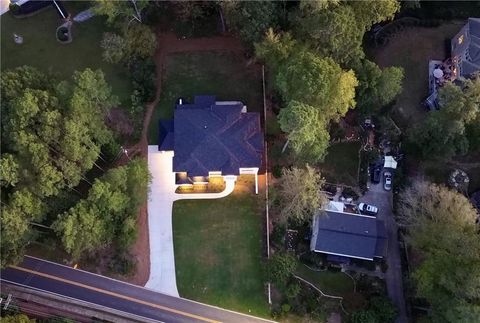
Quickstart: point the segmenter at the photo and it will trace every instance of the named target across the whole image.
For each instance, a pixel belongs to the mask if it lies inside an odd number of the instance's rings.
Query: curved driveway
[[[172,172],[173,166],[173,152],[158,152],[158,145],[148,145],[148,162],[149,170],[152,176],[150,187],[148,202],[148,216],[149,232],[150,254],[150,278],[144,287],[173,296],[179,297],[176,284],[174,250],[173,245],[172,213],[173,201],[183,199],[210,199],[221,198],[226,196],[233,192],[236,180],[236,176],[225,176],[226,186],[225,190],[219,193],[191,194],[176,194],[175,173]]]

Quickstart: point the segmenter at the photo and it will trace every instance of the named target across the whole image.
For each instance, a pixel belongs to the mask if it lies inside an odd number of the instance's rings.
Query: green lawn
[[[359,160],[358,158],[358,154],[361,144],[360,142],[347,142],[345,143],[339,143],[331,145],[328,149],[328,153],[324,161],[319,166],[321,172],[328,182],[354,186],[354,187],[358,185],[357,179],[358,165]]]
[[[183,297],[230,309],[265,317],[269,317],[269,310],[264,285],[262,266],[262,225],[264,214],[261,205],[263,199],[262,195],[257,196],[253,193],[236,191],[227,197],[216,200],[193,200],[178,201],[174,203],[173,218],[173,224],[176,276],[179,293]]]
[[[296,275],[308,281],[314,285],[325,293],[335,296],[344,296],[353,293],[353,280],[345,274],[341,272],[321,271],[315,271],[311,270],[303,264],[299,264],[296,271]]]
[[[119,66],[106,63],[102,60],[100,44],[102,34],[106,29],[103,17],[95,17],[83,23],[74,23],[72,30],[73,41],[69,44],[63,45],[57,41],[55,35],[57,27],[62,23],[55,10],[51,7],[33,16],[21,19],[15,18],[9,13],[5,13],[1,18],[1,66],[2,70],[23,65],[30,65],[46,72],[52,72],[61,79],[69,78],[77,70],[82,70],[86,68],[101,69],[105,74],[107,80],[112,87],[115,94],[124,102],[128,102],[131,94],[131,82],[125,70]],[[74,16],[80,10],[81,4],[65,2],[66,9]],[[24,43],[19,45],[14,42],[13,32],[23,37]]]
[[[231,101],[238,100],[246,104],[249,111],[263,112],[263,104],[261,76],[254,72],[252,68],[246,66],[244,57],[234,53],[203,52],[199,53],[177,54],[167,57],[166,71],[163,77],[163,83],[160,101],[153,114],[148,134],[149,144],[157,144],[158,134],[158,119],[172,118],[176,98],[182,97],[191,100],[193,96],[201,94],[216,95],[218,100],[227,100]]]

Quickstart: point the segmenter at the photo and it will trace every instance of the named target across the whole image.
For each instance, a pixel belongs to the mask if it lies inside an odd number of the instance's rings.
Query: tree
[[[326,122],[318,109],[308,105],[295,101],[291,101],[287,107],[280,110],[278,119],[281,129],[288,134],[288,143],[298,157],[302,160],[308,162],[316,162],[321,161],[325,157],[329,142],[330,137],[325,124]]]
[[[27,316],[23,314],[17,314],[15,315],[11,315],[3,316],[2,318],[2,322],[5,323],[33,323],[37,321],[35,319],[31,319]]]
[[[285,286],[288,280],[295,271],[297,264],[295,257],[290,254],[286,253],[276,253],[269,259],[267,267],[268,279],[271,282],[279,286]]]
[[[58,217],[53,226],[60,238],[66,251],[72,255],[75,259],[79,259],[85,252],[91,253],[106,246],[115,245],[123,251],[132,245],[137,236],[136,217],[139,207],[146,201],[149,178],[148,167],[145,160],[135,159],[126,165],[109,170],[102,178],[96,179],[90,190],[86,199],[82,200],[69,210]]]
[[[306,165],[305,169],[293,167],[290,169],[284,168],[282,172],[282,176],[280,180],[280,184],[279,193],[281,197],[282,204],[282,208],[280,212],[283,222],[290,218],[299,221],[310,221],[313,215],[326,205],[327,199],[325,195],[321,190],[324,180],[321,175],[316,169]]]
[[[357,72],[357,76],[359,81],[356,98],[357,102],[357,108],[366,114],[371,114],[377,112],[382,107],[392,102],[395,98],[402,90],[402,83],[404,75],[402,68],[396,67],[389,67],[382,70],[374,63],[368,60],[364,60]]]
[[[238,32],[241,38],[249,44],[260,41],[266,31],[270,28],[277,28],[279,23],[278,17],[280,16],[279,7],[277,2],[269,1],[258,1],[254,2],[236,1],[226,6],[223,6],[226,19],[228,24],[234,31]]]
[[[18,163],[13,155],[9,154],[2,154],[0,164],[0,182],[1,186],[15,186],[19,179],[19,167]]]
[[[448,159],[458,154],[463,155],[468,151],[468,140],[465,135],[465,124],[460,120],[450,119],[444,112],[440,111],[430,113],[424,122],[410,129],[407,133],[407,144],[414,153],[418,153],[423,159]]]
[[[102,57],[106,62],[116,64],[123,60],[126,54],[127,49],[127,45],[125,39],[121,36],[117,34],[109,32],[103,33],[103,38],[101,42],[101,46],[103,50]]]
[[[107,224],[102,217],[96,208],[85,201],[81,201],[74,207],[64,214],[60,216],[53,226],[54,230],[61,236],[61,240],[66,251],[75,259],[79,259],[83,252],[91,252],[105,245],[107,238]]]
[[[355,18],[363,28],[367,31],[375,24],[386,20],[390,20],[394,18],[395,14],[400,10],[400,2],[396,0],[384,0],[380,1],[366,1],[362,2],[356,1],[349,1],[348,4],[353,9]]]
[[[138,0],[120,1],[98,0],[94,9],[97,14],[107,16],[107,22],[111,24],[115,23],[120,24],[131,23],[133,20],[141,24],[143,19],[142,15],[142,11],[146,8],[148,4],[148,0]]]
[[[369,309],[374,312],[377,322],[382,323],[394,322],[395,318],[396,318],[398,313],[396,307],[392,303],[390,299],[384,296],[375,296],[370,299],[369,304]]]
[[[288,102],[293,100],[305,103],[318,109],[326,121],[336,120],[345,115],[349,108],[355,107],[355,87],[359,84],[352,71],[343,71],[339,65],[329,58],[321,58],[308,50],[302,50],[292,54],[283,65],[279,67],[275,84],[284,99]]]
[[[129,59],[134,58],[145,58],[152,57],[155,51],[157,45],[156,40],[156,35],[152,31],[149,26],[142,24],[137,23],[132,25],[127,29],[125,33],[125,37],[127,56]]]
[[[297,43],[292,37],[290,33],[275,33],[271,27],[266,31],[264,39],[261,42],[255,43],[255,53],[256,57],[266,62],[266,63],[275,75],[278,71],[278,69],[298,47]]]
[[[362,46],[363,35],[365,31],[356,18],[353,9],[347,5],[340,5],[324,10],[310,10],[309,6],[299,11],[297,15],[294,19],[294,27],[295,35],[312,47],[322,55],[331,57],[337,62],[345,66],[364,57]]]
[[[436,222],[447,222],[452,224],[452,226],[462,226],[474,223],[477,216],[476,210],[465,196],[457,192],[438,185],[422,181],[416,181],[409,187],[402,192],[400,196],[400,202],[397,213],[401,214],[400,223],[409,228],[422,227],[425,223]]]
[[[308,11],[312,11],[314,12],[331,8],[336,6],[340,4],[340,0],[300,0],[300,9],[303,10]]]
[[[480,253],[480,237],[475,221],[478,215],[473,207],[465,197],[459,193],[438,185],[422,182],[417,182],[411,187],[406,189],[400,196],[399,214],[401,222],[405,225],[408,231],[408,243],[421,254],[422,261],[413,274],[413,278],[416,284],[418,297],[423,297],[431,304],[434,321],[449,322],[474,322],[480,313]]]
[[[15,264],[22,260],[24,249],[32,237],[32,233],[29,227],[31,221],[37,221],[41,219],[43,215],[44,205],[41,200],[26,189],[13,192],[8,205],[4,204],[2,205],[0,221],[1,225],[1,266],[4,267],[11,264]]]

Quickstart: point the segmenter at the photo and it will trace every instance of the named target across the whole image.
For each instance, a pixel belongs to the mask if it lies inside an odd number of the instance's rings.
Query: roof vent
[[[208,128],[206,124],[204,127],[204,129],[207,129]]]

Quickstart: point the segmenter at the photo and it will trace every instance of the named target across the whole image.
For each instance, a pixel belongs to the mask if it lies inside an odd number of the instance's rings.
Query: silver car
[[[384,175],[384,189],[388,191],[390,191],[392,187],[392,174],[389,172],[385,172]]]

